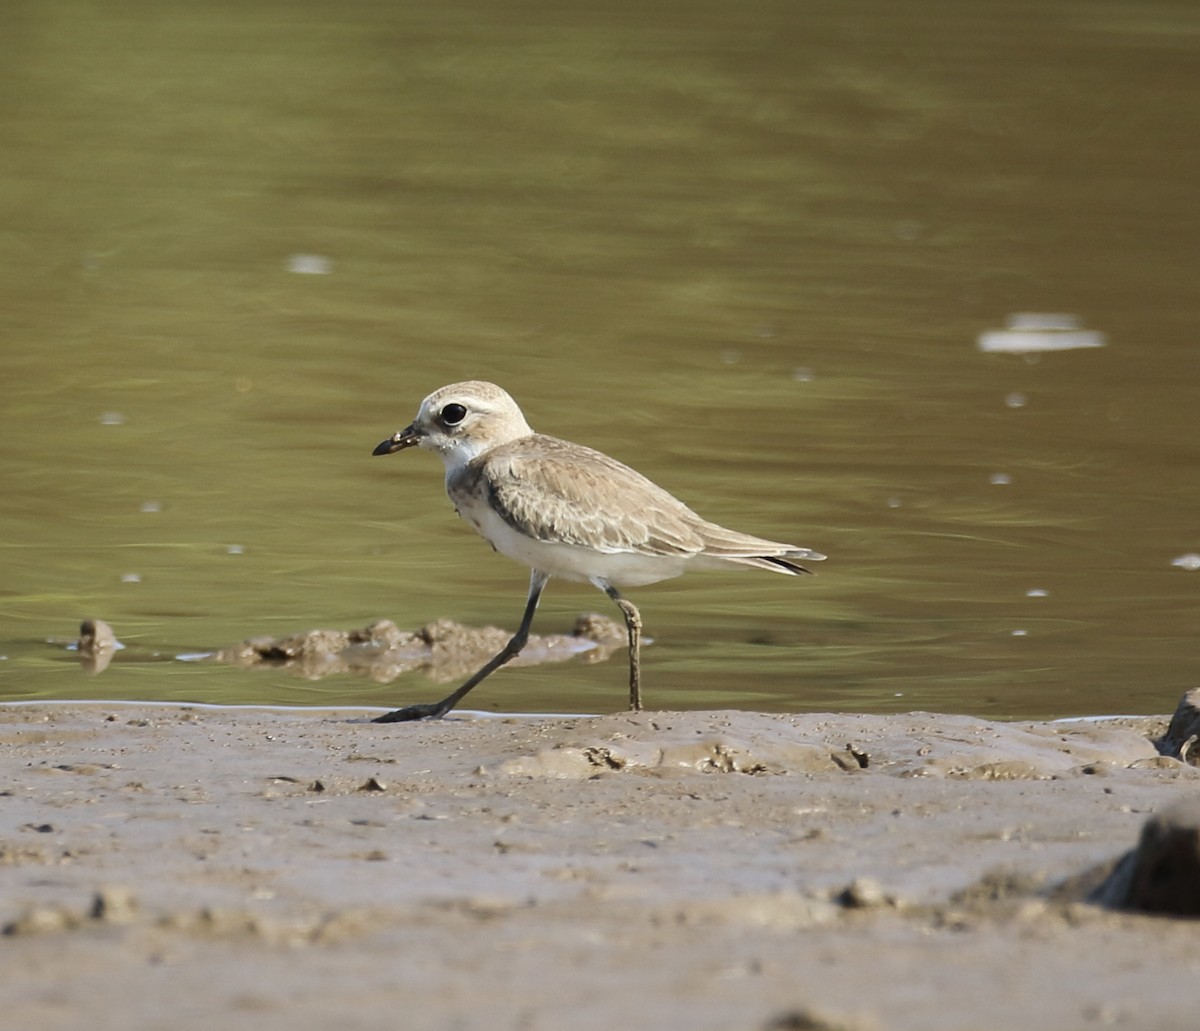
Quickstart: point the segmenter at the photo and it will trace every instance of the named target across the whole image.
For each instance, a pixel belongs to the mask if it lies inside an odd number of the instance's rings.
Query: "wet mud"
[[[0,858],[8,1014],[18,1027],[152,1027],[168,1011],[174,1028],[393,1027],[399,999],[406,1028],[681,1026],[700,1028],[1018,1028],[1184,1026],[1197,923],[1176,911],[1169,882],[1194,883],[1196,767],[1163,749],[1169,718],[1005,725],[965,716],[644,712],[595,718],[503,718],[464,713],[424,724],[374,725],[371,712],[39,704],[0,707],[4,827]],[[1129,892],[1135,882],[1150,886],[1149,906]],[[1175,866],[1144,850],[1162,847]]]
[[[401,630],[393,621],[382,618],[356,630],[313,629],[280,636],[255,636],[228,647],[187,657],[193,661],[212,661],[241,668],[270,667],[313,680],[340,673],[356,674],[386,684],[407,673],[417,671],[436,682],[447,682],[467,677],[503,648],[512,633],[494,626],[473,627],[444,618],[411,631]],[[523,650],[509,665],[524,666],[578,659],[589,662],[603,661],[627,642],[623,625],[595,613],[580,614],[569,634],[531,634]],[[81,625],[79,638],[73,646],[85,671],[101,673],[123,647],[110,625],[100,619],[87,619]]]

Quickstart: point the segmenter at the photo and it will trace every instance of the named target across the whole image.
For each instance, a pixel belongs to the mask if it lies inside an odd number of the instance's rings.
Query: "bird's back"
[[[818,560],[818,553],[734,531],[703,519],[680,500],[632,468],[600,451],[544,434],[532,434],[488,450],[451,477],[446,486],[461,513],[464,500],[486,496],[498,516],[514,530],[537,541],[569,545],[606,554],[626,554],[673,560],[703,559],[702,565],[752,564],[782,572],[806,571],[795,560]]]

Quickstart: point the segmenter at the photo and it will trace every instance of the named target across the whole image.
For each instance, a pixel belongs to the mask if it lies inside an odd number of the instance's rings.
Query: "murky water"
[[[600,10],[494,3],[422,8],[392,3],[125,4],[118,10],[67,0],[8,4],[0,18],[0,290],[4,383],[0,412],[0,697],[395,704],[430,699],[443,689],[412,676],[385,686],[342,676],[321,681],[179,663],[173,655],[316,626],[353,627],[385,615],[408,627],[440,617],[515,626],[528,577],[454,519],[432,455],[369,456],[436,385],[475,376],[508,386],[536,428],[594,445],[632,463],[718,522],[828,552],[818,578],[701,574],[633,592],[655,643],[645,651],[645,697],[653,707],[970,711],[993,716],[1166,711],[1196,679],[1200,573],[1171,563],[1200,550],[1200,407],[1196,331],[1200,20],[1192,4],[1161,2],[695,3],[683,8],[607,4]],[[610,711],[625,703],[624,661],[501,671],[470,702],[500,710]],[[980,352],[976,338],[1018,312],[1069,313],[1107,346],[1024,356]],[[103,675],[88,679],[61,645],[85,616],[106,618],[129,647]],[[536,628],[557,631],[608,600],[588,588],[551,583]]]

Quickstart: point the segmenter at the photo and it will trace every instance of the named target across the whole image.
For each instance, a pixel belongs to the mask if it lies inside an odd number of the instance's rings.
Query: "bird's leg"
[[[642,623],[639,611],[634,604],[626,599],[610,584],[601,581],[600,585],[605,592],[621,610],[624,617],[628,636],[630,707],[632,711],[640,711],[642,707],[640,687],[640,646]]]
[[[528,599],[521,623],[517,631],[504,648],[460,687],[439,702],[410,705],[375,718],[372,722],[380,723],[401,722],[442,716],[449,711],[471,690],[497,669],[517,656],[525,646],[541,593],[549,579],[549,575],[534,569],[531,575]]]

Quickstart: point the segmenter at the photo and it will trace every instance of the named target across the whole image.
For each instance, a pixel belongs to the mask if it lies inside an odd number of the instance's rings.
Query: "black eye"
[[[465,417],[467,413],[467,409],[462,405],[457,403],[452,403],[445,406],[441,411],[441,417],[444,423],[449,426],[453,426],[459,424]]]

